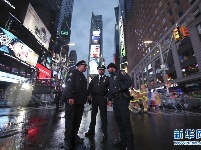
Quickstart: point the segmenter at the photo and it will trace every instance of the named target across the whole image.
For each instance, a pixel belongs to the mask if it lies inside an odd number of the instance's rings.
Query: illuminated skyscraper
[[[102,38],[103,36],[102,31],[102,15],[94,15],[94,13],[92,13],[91,24],[90,34],[89,47],[89,55],[88,74],[88,80],[90,81],[94,76],[98,74],[98,73],[97,69],[98,65],[103,64],[103,57],[102,59],[103,53]]]
[[[76,69],[77,55],[76,50],[71,50],[68,58],[68,66],[69,70],[75,70]]]

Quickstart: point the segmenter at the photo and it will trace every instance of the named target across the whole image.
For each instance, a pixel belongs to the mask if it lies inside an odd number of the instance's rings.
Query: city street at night
[[[201,150],[201,0],[76,0],[0,0],[0,150]]]
[[[55,150],[62,149],[64,134],[64,111],[62,107],[58,113],[55,111],[53,106],[49,106],[37,108],[31,107],[18,109],[6,108],[0,108],[0,123],[1,127],[0,136],[0,150],[13,150],[17,149],[24,150]],[[200,150],[200,145],[194,145],[184,146],[174,145],[173,141],[180,141],[174,139],[174,133],[175,129],[193,129],[195,130],[200,129],[201,119],[201,111],[194,107],[193,109],[184,111],[171,109],[161,110],[154,110],[150,111],[146,114],[141,114],[134,112],[136,111],[131,112],[131,120],[134,137],[134,150],[196,150]],[[89,137],[85,137],[84,134],[88,129],[90,121],[90,106],[86,106],[79,131],[79,135],[84,138],[84,144],[75,144],[75,150],[120,150],[124,147],[117,147],[112,145],[111,141],[118,136],[118,131],[114,120],[112,108],[108,106],[108,138],[103,140],[100,125],[100,115],[98,115],[95,136]],[[193,138],[190,140],[184,137],[181,141],[201,141],[198,139]],[[7,124],[7,126],[1,126]]]

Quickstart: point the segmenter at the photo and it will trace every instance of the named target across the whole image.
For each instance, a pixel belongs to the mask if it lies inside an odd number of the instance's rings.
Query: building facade
[[[14,0],[7,1],[0,1],[0,30],[1,34],[0,43],[0,57],[2,58],[0,61],[0,90],[6,90],[12,83],[14,88],[16,84],[27,82],[33,79],[39,81],[45,80],[44,84],[47,88],[38,86],[38,91],[35,85],[33,93],[50,94],[50,87],[52,87],[51,81],[55,74],[61,74],[61,68],[64,60],[66,64],[67,48],[69,47],[63,47],[69,42],[70,38],[70,32],[71,16],[73,4],[73,0],[53,0],[49,1],[41,0],[24,0],[22,4]],[[54,58],[54,55],[55,50],[58,55],[56,62]],[[65,12],[59,10],[64,7]],[[59,17],[63,14],[64,12],[64,17]],[[66,7],[67,4],[72,7]],[[60,30],[58,35],[58,26]],[[64,29],[68,29],[69,33]],[[64,1],[66,5],[63,5]],[[69,10],[67,14],[67,9]],[[58,78],[61,79],[61,76]]]
[[[133,1],[134,0],[119,0],[119,6],[114,8],[115,12],[116,21],[115,28],[115,35],[114,39],[115,49],[114,61],[120,70],[126,70],[124,71],[128,72],[127,52],[126,43],[126,24],[130,14]]]
[[[201,40],[200,36],[201,12],[201,0],[190,0],[186,1],[176,0],[165,0],[155,1],[151,4],[149,0],[140,1],[136,0],[133,4],[131,14],[128,21],[126,33],[127,37],[126,46],[127,44],[128,69],[130,74],[134,80],[134,88],[139,89],[141,84],[147,83],[150,88],[153,88],[165,85],[169,87],[173,86],[177,87],[180,86],[189,87],[193,85],[200,86],[201,68]],[[179,41],[175,41],[173,37],[173,29],[178,26],[184,26],[188,28],[190,36],[186,37]],[[165,68],[166,77],[164,79],[161,66],[161,62],[160,51],[162,51],[162,57],[164,58]],[[145,44],[143,43],[148,40],[155,41],[151,44]],[[161,49],[157,46],[160,45]]]

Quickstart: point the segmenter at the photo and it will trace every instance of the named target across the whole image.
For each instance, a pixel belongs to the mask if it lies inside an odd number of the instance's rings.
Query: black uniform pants
[[[74,138],[77,136],[80,125],[81,122],[84,109],[84,104],[78,104],[70,105],[69,103],[65,102],[65,139],[63,140],[68,141],[74,141]]]
[[[125,142],[126,142],[129,147],[132,147],[133,143],[133,135],[132,128],[130,120],[130,114],[128,106],[130,101],[124,97],[122,96],[123,97],[114,98],[113,103],[114,117],[120,134],[120,138]]]
[[[89,130],[93,132],[95,131],[96,120],[96,116],[98,112],[98,108],[99,106],[101,120],[102,126],[101,125],[102,131],[105,134],[107,134],[107,100],[105,96],[97,95],[92,95],[92,105],[91,120],[91,121],[89,129],[90,128]]]
[[[59,106],[60,98],[59,97],[55,97],[55,101],[54,99],[56,106],[56,110],[59,110]]]

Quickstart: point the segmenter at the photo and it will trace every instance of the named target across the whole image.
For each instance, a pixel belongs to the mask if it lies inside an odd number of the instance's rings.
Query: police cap
[[[99,70],[105,70],[107,68],[103,65],[100,65],[96,68]]]
[[[79,61],[76,65],[77,66],[82,65],[86,65],[87,66],[86,62],[83,60]]]
[[[118,69],[116,65],[114,63],[110,63],[107,67],[107,69],[112,68]]]

